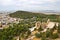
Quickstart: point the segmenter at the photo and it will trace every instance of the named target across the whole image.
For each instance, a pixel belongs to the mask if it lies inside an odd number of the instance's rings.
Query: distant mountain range
[[[45,12],[56,13],[60,13],[60,11],[50,10],[43,10],[40,12]]]
[[[27,11],[30,12],[39,13],[50,14],[60,14],[60,11],[50,10],[42,10],[38,11]],[[0,11],[0,14],[3,13],[7,14],[15,12],[16,11],[10,11],[8,12],[4,11]],[[21,10],[20,9],[20,11],[21,11]]]

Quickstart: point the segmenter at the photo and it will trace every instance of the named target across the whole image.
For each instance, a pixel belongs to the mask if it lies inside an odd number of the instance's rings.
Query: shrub
[[[55,39],[59,37],[58,33],[54,33],[52,36],[53,39]]]
[[[38,39],[39,38],[42,36],[40,33],[36,33],[35,35]]]

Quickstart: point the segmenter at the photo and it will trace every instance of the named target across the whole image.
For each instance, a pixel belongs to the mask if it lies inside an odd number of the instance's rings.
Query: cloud
[[[59,1],[60,1],[60,0],[0,0],[0,4],[6,6],[4,5],[8,6],[6,5],[12,5],[17,4],[15,5],[21,4],[19,5],[26,4],[42,4],[47,2],[52,3]]]
[[[0,0],[0,4],[5,6],[6,5],[11,5],[13,1],[11,0]]]
[[[0,0],[0,7],[1,5],[0,10],[2,8],[6,9],[6,8],[10,9],[13,8],[17,9],[21,9],[28,10],[26,9],[33,10],[34,8],[34,10],[47,9],[57,9],[58,11],[58,8],[60,11],[59,6],[60,8],[60,5],[58,5],[59,3],[57,2],[60,2],[60,0]],[[57,6],[56,7],[56,5],[57,5]]]

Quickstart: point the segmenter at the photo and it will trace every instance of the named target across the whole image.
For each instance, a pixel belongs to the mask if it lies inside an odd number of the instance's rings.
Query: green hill
[[[46,15],[41,13],[39,14],[40,13],[35,13],[24,11],[17,11],[8,15],[12,16],[11,17],[23,18],[24,19],[28,18],[37,17],[45,18],[46,16]]]
[[[56,15],[54,14],[48,15],[41,13],[36,13],[24,11],[17,11],[8,15],[11,17],[16,18],[29,19],[35,17],[39,19],[37,20],[42,19],[51,19],[52,21],[56,21],[60,22],[60,15]]]

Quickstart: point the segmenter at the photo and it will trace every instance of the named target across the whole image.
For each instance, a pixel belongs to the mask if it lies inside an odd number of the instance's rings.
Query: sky
[[[19,10],[23,10],[34,11],[47,10],[53,10],[60,11],[60,0],[0,0],[0,11],[6,11]]]

